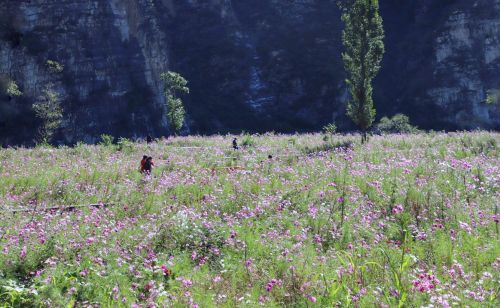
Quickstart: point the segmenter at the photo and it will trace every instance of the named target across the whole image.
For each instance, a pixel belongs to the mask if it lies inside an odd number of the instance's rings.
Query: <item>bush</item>
[[[254,146],[256,143],[252,135],[248,134],[244,134],[243,136],[241,145],[247,147]]]
[[[47,60],[46,63],[48,70],[52,73],[56,74],[61,73],[64,69],[64,65],[63,65],[56,61],[51,60]]]
[[[323,127],[323,132],[326,134],[333,135],[335,134],[337,130],[337,126],[333,123],[331,123]]]
[[[403,114],[397,114],[392,117],[393,118],[383,117],[377,126],[377,128],[380,132],[384,134],[395,133],[414,133],[418,132],[418,128],[410,124],[409,117]]]
[[[324,138],[323,139],[325,142],[330,141],[330,143],[333,143],[333,137],[337,130],[337,128],[335,124],[333,123],[331,123],[323,127],[323,131],[325,134]]]
[[[7,95],[11,97],[17,97],[22,95],[23,94],[20,90],[17,84],[13,79],[6,75],[2,74],[0,74],[0,92]]]
[[[3,304],[2,307],[11,307],[34,306],[33,294],[30,294],[30,289],[13,280],[8,280],[4,281],[0,280],[0,300]]]
[[[111,146],[113,144],[114,138],[113,136],[107,134],[103,134],[99,137],[101,137],[101,142],[98,144],[105,146]]]
[[[128,152],[132,150],[133,148],[133,144],[130,140],[126,138],[120,137],[117,143],[118,147],[118,150],[121,151]]]
[[[487,95],[486,102],[487,104],[496,105],[500,105],[500,89],[490,89],[492,90],[488,90]]]

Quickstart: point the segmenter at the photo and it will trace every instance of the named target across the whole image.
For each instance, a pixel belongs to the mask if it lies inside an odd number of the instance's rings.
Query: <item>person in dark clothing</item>
[[[154,166],[154,161],[153,163],[152,157],[147,157],[147,158],[144,165],[144,173],[149,174],[151,174],[153,166]]]
[[[140,172],[143,173],[144,173],[144,168],[147,158],[149,157],[145,155],[144,154],[140,163]]]
[[[146,138],[147,144],[153,143],[152,142],[153,140],[151,136],[149,135],[148,134]]]
[[[239,149],[237,141],[237,138],[234,138],[232,142],[233,146],[233,148],[234,150],[238,150]]]

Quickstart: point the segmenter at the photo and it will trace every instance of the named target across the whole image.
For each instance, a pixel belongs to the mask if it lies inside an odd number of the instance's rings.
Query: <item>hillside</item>
[[[10,78],[16,81],[24,95],[17,99],[0,92],[0,143],[5,145],[31,142],[38,124],[30,107],[46,85],[51,83],[63,99],[64,123],[56,138],[57,142],[72,143],[81,140],[94,143],[102,132],[122,136],[166,135],[168,131],[166,120],[163,116],[164,102],[159,74],[167,70],[178,71],[190,81],[191,94],[186,97],[188,120],[185,132],[202,133],[276,130],[283,132],[317,130],[333,119],[342,130],[353,129],[352,123],[345,117],[346,88],[340,55],[342,50],[340,13],[333,0],[310,0],[226,0],[204,1],[169,0],[124,0],[94,1],[44,0],[20,1],[0,0],[0,79]],[[376,80],[374,97],[379,117],[404,112],[420,127],[430,129],[500,129],[500,111],[498,106],[484,106],[486,90],[500,87],[500,0],[380,0],[386,35],[386,52],[382,70]],[[48,59],[64,65],[62,73],[52,75],[46,65]]]

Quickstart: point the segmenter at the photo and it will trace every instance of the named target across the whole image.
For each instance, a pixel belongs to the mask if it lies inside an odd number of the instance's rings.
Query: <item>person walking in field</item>
[[[140,172],[143,173],[144,173],[144,168],[147,158],[149,157],[145,155],[144,154],[140,163]]]
[[[147,157],[147,158],[144,165],[144,173],[147,174],[151,174],[154,163],[152,157]]]
[[[235,150],[239,150],[238,144],[237,142],[237,138],[234,138],[232,142],[233,148]]]

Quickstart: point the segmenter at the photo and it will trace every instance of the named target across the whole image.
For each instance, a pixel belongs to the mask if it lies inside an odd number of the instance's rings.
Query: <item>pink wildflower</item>
[[[27,247],[25,246],[23,246],[20,253],[20,258],[23,259],[26,257],[27,253]]]
[[[404,209],[402,205],[400,204],[398,204],[394,206],[392,210],[393,215],[394,214],[398,214],[402,212],[403,212]]]
[[[247,268],[251,267],[253,263],[253,259],[250,258],[250,259],[245,260],[245,267]]]
[[[431,291],[436,288],[436,287],[440,282],[434,275],[427,273],[423,273],[419,275],[417,279],[413,280],[412,284],[413,284],[412,290],[417,291],[423,293],[427,293]]]
[[[191,280],[187,279],[182,279],[182,283],[184,287],[188,288],[192,286],[192,284],[193,284]]]
[[[267,290],[265,291],[271,292],[276,285],[281,286],[282,282],[281,280],[277,279],[271,279],[266,285],[265,289]]]
[[[80,276],[84,277],[88,275],[89,273],[89,269],[85,269],[80,272]]]
[[[306,298],[310,301],[314,303],[318,300],[313,296],[311,295],[307,295]]]

